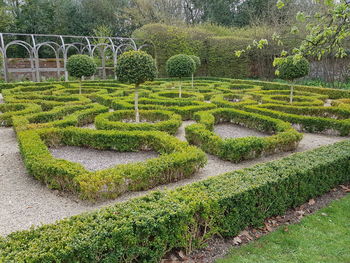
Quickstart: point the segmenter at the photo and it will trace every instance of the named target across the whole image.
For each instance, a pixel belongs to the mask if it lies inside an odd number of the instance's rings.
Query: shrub
[[[95,74],[96,70],[96,65],[91,57],[90,57],[86,55],[74,55],[70,57],[69,58],[67,62],[67,69],[68,73],[72,76],[80,79],[83,77],[89,77]]]
[[[266,104],[257,106],[253,105],[245,106],[244,110],[290,122],[291,123],[300,125],[299,130],[313,133],[317,132],[321,133],[323,132],[336,131],[342,136],[348,136],[350,133],[350,110],[340,108],[320,107],[289,107],[286,105]],[[340,118],[335,120],[334,116],[338,116]]]
[[[23,115],[32,113],[39,112],[42,110],[40,106],[36,104],[30,103],[16,104],[18,103],[13,103],[11,104],[0,104],[0,115],[0,126],[11,126],[12,124],[12,117],[15,116]]]
[[[114,198],[127,191],[138,191],[150,189],[158,185],[173,182],[190,176],[206,164],[206,156],[201,150],[162,132],[152,131],[109,131],[72,128],[58,128],[19,131],[17,135],[21,152],[28,172],[36,178],[42,181],[51,188],[69,191],[77,194],[84,199]],[[89,147],[102,150],[111,149],[121,152],[139,151],[145,149],[153,150],[159,153],[159,157],[142,162],[120,165],[107,169],[94,172],[90,172],[84,169],[82,165],[64,160],[54,158],[49,152],[48,147],[59,145]]]
[[[80,81],[84,77],[89,77],[95,74],[97,67],[93,59],[90,57],[86,55],[74,55],[70,57],[69,58],[67,62],[67,70],[70,75],[79,79]],[[80,94],[81,92],[81,85],[80,87]]]
[[[248,226],[259,227],[265,218],[285,213],[287,209],[296,207],[315,197],[323,194],[340,184],[344,184],[350,182],[350,140],[335,144],[323,147],[307,152],[295,154],[283,159],[254,166],[250,168],[232,172],[205,180],[170,191],[154,192],[148,195],[93,212],[83,214],[62,220],[54,224],[42,226],[35,229],[13,233],[0,240],[0,261],[5,262],[111,262],[144,262],[155,263],[160,261],[165,253],[173,249],[183,249],[190,251],[200,246],[213,235],[233,237]]]
[[[196,63],[195,62],[190,56],[182,54],[178,54],[180,55],[171,56],[166,63],[166,70],[169,76],[172,77],[176,77],[180,79],[186,77],[190,77],[194,72],[196,67]],[[181,99],[182,95],[181,83],[180,82],[179,91],[179,99],[180,97]]]
[[[127,123],[122,120],[130,120],[133,113],[132,111],[126,111],[121,110],[121,111],[112,112],[100,115],[96,117],[95,121],[95,125],[97,129],[106,130],[117,130],[121,131],[140,130],[146,130],[150,131],[153,130],[164,131],[170,134],[174,135],[178,130],[182,123],[182,119],[180,115],[174,113],[169,111],[155,110],[140,111],[141,122],[143,120],[147,122],[139,123]]]
[[[118,62],[116,69],[116,73],[120,81],[131,84],[135,84],[135,116],[136,122],[139,122],[138,93],[138,89],[139,85],[147,81],[153,80],[157,75],[157,68],[154,60],[151,56],[146,53],[142,51],[128,51],[130,52],[125,52],[119,57]]]
[[[283,58],[279,64],[278,63],[277,69],[279,73],[278,76],[282,79],[292,81],[294,80],[305,76],[308,75],[310,67],[309,62],[304,58],[300,58],[299,60],[295,60],[293,56],[288,56],[290,57]]]
[[[55,108],[49,111],[36,113],[32,114],[28,114],[24,116],[16,116],[12,117],[13,121],[13,125],[16,131],[20,131],[28,129],[33,129],[53,127],[60,127],[62,128],[72,126],[81,126],[85,124],[92,123],[97,115],[108,112],[108,108],[104,106],[97,104],[89,104],[87,105],[71,105],[55,107]]]
[[[282,79],[288,80],[290,81],[294,81],[294,80],[308,75],[310,68],[310,66],[308,60],[303,57],[297,60],[292,56],[288,56],[290,57],[282,58],[278,59],[277,66],[277,70],[278,74],[277,75]],[[290,103],[294,102],[293,101],[293,85],[291,85]]]
[[[206,152],[220,157],[220,158],[234,162],[239,162],[243,160],[256,158],[262,156],[282,151],[290,151],[296,149],[303,136],[292,128],[290,124],[277,119],[272,118],[235,109],[217,109],[211,111],[195,113],[195,118],[198,123],[186,127],[186,138],[190,143],[198,146]],[[233,123],[268,133],[274,133],[269,137],[250,137],[231,139],[222,139],[213,132],[214,125],[221,122],[228,122]]]

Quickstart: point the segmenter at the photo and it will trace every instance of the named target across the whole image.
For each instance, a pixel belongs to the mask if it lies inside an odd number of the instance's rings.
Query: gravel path
[[[52,148],[50,150],[51,154],[55,157],[61,159],[65,159],[74,162],[81,163],[87,170],[92,171],[96,171],[109,168],[120,164],[124,164],[136,162],[142,162],[148,159],[158,157],[158,153],[150,151],[146,152],[126,152],[122,153],[114,151],[109,150],[105,150],[101,151],[100,150],[78,147],[64,146],[66,147]]]
[[[118,202],[126,201],[131,198],[143,195],[150,191],[127,193],[117,199],[99,203],[93,204],[82,201],[72,196],[55,191],[50,190],[44,185],[27,174],[20,156],[15,135],[12,128],[6,128],[0,127],[0,231],[0,235],[6,235],[14,231],[19,230],[27,229],[32,225],[36,226],[47,223],[52,223],[60,219],[95,209]],[[274,160],[288,155],[291,153],[283,153],[251,161],[247,161],[237,164],[220,160],[214,156],[208,156],[209,160],[207,166],[192,177],[178,182],[158,187],[155,189],[173,188],[227,172],[251,166],[258,163]],[[96,150],[86,149],[82,152],[81,149],[76,150],[69,148],[69,157],[78,161],[91,163],[91,169],[97,169],[99,164],[105,164],[111,161],[115,162],[120,156],[120,154],[107,152],[107,153],[100,152],[96,153]],[[297,151],[304,151],[345,139],[344,137],[339,137],[323,135],[306,134]],[[192,122],[185,122],[177,135],[184,140],[184,127]],[[66,154],[68,153],[62,149],[58,149],[55,153]],[[95,161],[97,155],[99,160]],[[141,159],[145,157],[141,155]]]
[[[250,136],[265,137],[270,135],[251,129],[246,128],[238,125],[227,123],[221,123],[223,124],[219,124],[214,127],[214,132],[224,139],[229,138],[240,138]]]

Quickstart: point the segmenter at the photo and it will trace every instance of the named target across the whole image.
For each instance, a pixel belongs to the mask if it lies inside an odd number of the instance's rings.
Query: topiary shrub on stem
[[[195,69],[193,73],[192,74],[192,88],[194,88],[194,73],[198,70],[201,65],[201,61],[199,57],[194,55],[190,55],[190,56],[195,63]]]
[[[179,89],[179,98],[182,98],[181,78],[186,77],[190,77],[194,72],[196,68],[196,66],[195,62],[190,56],[182,54],[178,54],[169,58],[166,64],[166,70],[169,76],[171,77],[175,77],[179,78],[180,82]]]
[[[155,61],[150,55],[145,52],[141,51],[129,51],[122,54],[119,59],[116,68],[116,72],[118,79],[122,82],[131,84],[135,84],[135,101],[134,99],[135,107],[135,121],[138,123],[140,120],[138,104],[138,89],[141,84],[147,81],[152,81],[156,77],[158,72]]]
[[[308,61],[306,58],[302,57],[297,58],[293,56],[288,56],[288,57],[276,59],[274,63],[274,65],[278,67],[277,68],[276,75],[280,78],[292,82],[291,84],[290,101],[291,105],[293,103],[294,81],[294,80],[308,75],[309,74],[310,66]]]
[[[67,70],[69,74],[70,75],[79,79],[80,84],[79,87],[79,94],[81,94],[81,82],[83,77],[90,77],[94,75],[96,71],[97,67],[93,59],[90,57],[86,55],[74,55],[70,57],[69,58],[67,62]]]

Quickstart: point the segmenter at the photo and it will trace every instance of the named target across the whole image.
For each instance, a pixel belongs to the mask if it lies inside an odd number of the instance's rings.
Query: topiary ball
[[[116,72],[119,81],[126,83],[133,84],[140,84],[146,81],[152,81],[156,77],[158,72],[155,61],[150,55],[143,51],[129,51],[123,53],[119,58],[116,68]]]
[[[309,74],[310,66],[308,60],[304,58],[299,59],[298,61],[294,61],[293,56],[289,56],[282,60],[277,69],[278,69],[279,73],[279,78],[286,80],[292,80],[300,78],[308,75]]]
[[[194,61],[196,66],[195,69],[196,71],[201,65],[201,61],[199,57],[194,55],[190,55],[190,58]]]
[[[67,62],[67,70],[69,74],[70,75],[77,78],[88,77],[89,77],[95,74],[97,67],[93,59],[90,57],[86,55],[74,55],[70,57],[69,58]]]
[[[166,70],[169,76],[172,77],[176,77],[180,78],[185,77],[189,77],[194,73],[196,66],[195,62],[190,56],[182,54],[178,54],[180,55],[171,56],[166,63]]]

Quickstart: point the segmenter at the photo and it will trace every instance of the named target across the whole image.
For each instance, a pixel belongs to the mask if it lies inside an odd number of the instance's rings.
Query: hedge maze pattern
[[[190,176],[206,164],[205,152],[233,162],[237,162],[279,152],[296,150],[303,135],[298,131],[334,133],[346,136],[350,134],[350,93],[346,91],[300,86],[295,87],[293,105],[289,101],[289,87],[285,84],[224,79],[198,79],[193,88],[190,81],[184,81],[182,95],[180,99],[176,80],[169,79],[145,83],[140,88],[139,102],[141,123],[134,123],[133,87],[112,81],[96,82],[92,81],[83,83],[81,96],[78,83],[32,83],[16,85],[6,83],[1,86],[5,103],[0,105],[0,121],[3,126],[14,126],[27,170],[36,178],[42,181],[51,188],[72,192],[85,199],[113,198],[127,191],[146,190],[158,185],[173,182]],[[111,149],[121,152],[131,151],[154,150],[161,155],[157,158],[139,163],[117,166],[113,168],[96,172],[89,172],[79,164],[56,159],[50,153],[48,148],[60,145],[80,146],[101,149]],[[214,133],[214,126],[220,123],[232,123],[270,134],[270,137],[252,137],[223,139]],[[194,120],[198,123],[186,127],[186,138],[188,142],[182,142],[174,137],[184,120]],[[332,99],[333,107],[324,107],[325,101]],[[88,129],[83,126],[93,123],[97,130]]]
[[[205,152],[233,162],[237,162],[281,151],[289,151],[295,149],[302,138],[300,131],[337,134],[348,137],[350,131],[350,93],[346,91],[303,86],[295,86],[294,104],[289,103],[289,88],[287,84],[227,79],[197,79],[193,89],[190,81],[183,81],[183,98],[179,99],[176,80],[164,79],[143,84],[140,89],[140,123],[133,123],[133,87],[114,82],[84,82],[80,96],[78,83],[4,84],[0,86],[6,104],[0,104],[0,123],[4,126],[14,125],[23,159],[29,173],[52,188],[74,193],[85,199],[113,198],[127,191],[144,190],[191,176],[199,169],[205,166],[207,159]],[[50,225],[11,234],[5,238],[0,238],[0,262],[159,262],[165,253],[174,248],[181,248],[189,251],[200,246],[213,235],[234,236],[247,226],[260,224],[264,218],[281,213],[331,189],[336,185],[350,181],[350,146],[349,140],[303,153],[295,154],[283,159],[218,176],[170,191],[157,192],[97,211],[72,217]],[[121,152],[153,150],[159,153],[159,157],[142,162],[122,165],[95,172],[88,171],[80,164],[54,158],[48,148],[60,145],[90,147],[103,150],[110,149]],[[223,122],[229,122],[271,134],[267,137],[254,137],[223,139],[213,132],[214,125]],[[184,120],[196,120],[195,124],[186,127],[187,142],[182,142],[174,136]],[[96,130],[90,129],[84,125],[95,123]]]

